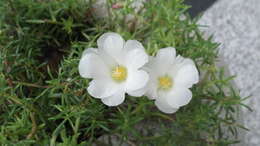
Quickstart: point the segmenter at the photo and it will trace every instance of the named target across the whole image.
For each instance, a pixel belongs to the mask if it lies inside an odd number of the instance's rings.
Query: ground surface
[[[215,41],[222,43],[219,49],[222,57],[226,63],[228,67],[229,71],[232,75],[236,75],[235,83],[238,88],[241,92],[241,95],[244,96],[252,95],[252,98],[246,101],[245,102],[254,110],[253,112],[243,109],[243,123],[252,131],[245,133],[242,137],[243,141],[242,146],[260,146],[260,77],[260,0],[219,0],[210,8],[206,11],[199,23],[205,25],[205,24],[210,27],[205,30],[208,35],[214,33]]]

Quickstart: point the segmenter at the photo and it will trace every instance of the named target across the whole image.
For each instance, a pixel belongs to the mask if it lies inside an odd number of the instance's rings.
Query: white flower
[[[191,88],[193,84],[197,83],[199,79],[199,75],[196,67],[194,63],[191,59],[184,58],[180,56],[176,57],[176,53],[175,48],[167,47],[169,48],[160,49],[155,57],[151,57],[149,63],[145,67],[148,72],[150,77],[150,81],[147,85],[147,90],[146,95],[151,99],[155,99],[155,104],[162,112],[169,113],[173,113],[177,111],[180,107],[185,105],[189,103],[192,97],[192,92],[188,89]]]
[[[85,50],[80,61],[79,66],[79,72],[82,77],[87,78],[92,78],[93,80],[89,83],[88,92],[93,97],[101,99],[103,103],[109,106],[116,106],[120,104],[124,101],[125,97],[125,92],[132,96],[142,96],[145,91],[144,87],[145,87],[149,79],[148,73],[140,69],[142,66],[148,62],[148,56],[146,53],[144,48],[141,43],[135,40],[129,40],[125,42],[123,38],[119,34],[113,33],[104,33],[97,41],[98,49],[94,48],[90,48]]]

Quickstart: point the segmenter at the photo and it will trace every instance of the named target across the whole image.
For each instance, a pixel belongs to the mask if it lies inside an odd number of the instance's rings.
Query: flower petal
[[[169,64],[173,64],[174,60],[176,56],[176,52],[175,48],[171,47],[166,47],[168,48],[163,48],[158,51],[156,57],[156,59],[161,61],[162,62]]]
[[[105,77],[109,75],[109,71],[107,66],[106,66],[102,60],[97,54],[91,53],[86,53],[81,59],[79,63],[79,68],[78,66],[79,72],[82,77],[89,78]]]
[[[156,99],[158,97],[157,90],[156,82],[150,81],[153,79],[149,79],[151,80],[149,81],[147,86],[147,90],[145,94],[149,99]],[[150,76],[151,78],[151,75]]]
[[[94,97],[97,98],[105,98],[113,95],[119,91],[122,90],[123,86],[119,84],[117,84],[112,81],[108,79],[96,79],[92,80],[89,84],[89,87],[87,89],[89,94]]]
[[[126,42],[124,46],[124,50],[127,52],[131,51],[135,49],[139,49],[145,51],[144,47],[143,46],[139,41],[135,40],[130,40],[126,41]]]
[[[122,52],[124,45],[125,41],[124,40],[120,35],[116,33],[110,32],[111,33],[106,33],[101,36],[100,37],[97,41],[98,47],[99,49],[103,49],[104,50],[117,61],[120,62],[122,61]]]
[[[114,94],[113,95],[106,98],[102,98],[101,100],[105,105],[110,106],[116,106],[122,103],[123,103],[123,102],[125,98],[125,93],[122,89],[122,91],[120,91]]]
[[[162,70],[160,70],[160,66],[161,66],[159,62],[157,62],[156,58],[151,56],[149,56],[149,62],[145,64],[142,68],[144,70],[150,74],[148,75],[154,77],[152,78],[156,78],[161,75],[162,75]],[[150,79],[152,79],[151,77]]]
[[[172,66],[176,57],[176,52],[175,48],[169,47],[167,48],[163,48],[158,51],[154,61],[154,64],[156,68],[156,70],[160,71],[160,74],[163,75],[169,71],[169,70]]]
[[[127,93],[132,96],[136,97],[140,97],[144,95],[147,90],[147,87],[143,87],[143,88],[136,90],[132,91],[128,91]]]
[[[140,89],[144,87],[147,83],[149,79],[149,77],[148,73],[142,70],[131,70],[129,71],[128,72],[128,77],[126,83],[126,88],[127,92],[130,91],[132,91]]]
[[[169,105],[175,107],[180,107],[185,105],[189,103],[192,98],[192,94],[190,90],[186,88],[174,88],[170,93],[169,91],[166,95],[165,93],[166,96],[165,96]]]
[[[178,86],[186,87],[187,88],[191,88],[193,84],[194,84],[198,83],[199,79],[199,74],[197,69],[195,65],[192,60],[188,59],[185,59],[185,63],[183,63],[183,65],[178,67],[177,71],[176,72],[175,77],[173,77],[174,79],[175,84]]]
[[[138,69],[148,62],[148,56],[144,50],[140,49],[134,49],[132,50],[127,52],[126,57],[126,66],[132,69]]]
[[[158,68],[157,65],[155,57],[150,56],[149,58],[149,62],[143,67],[143,71],[144,69],[149,75],[149,82],[147,84],[147,92],[144,94],[150,99],[154,99],[158,97],[157,90],[157,80],[160,74],[161,74],[160,70],[156,69]]]
[[[114,58],[114,57],[111,56],[104,50],[100,49],[98,52],[101,59],[102,57],[102,59],[107,66],[110,67],[110,68],[115,66],[119,64],[117,62]]]
[[[178,107],[174,108],[176,107],[171,107],[167,102],[165,99],[166,98],[160,97],[159,98],[155,100],[155,104],[159,110],[163,112],[168,114],[175,113],[178,109]]]
[[[83,58],[86,54],[91,53],[97,54],[98,51],[97,48],[87,48],[83,51],[82,56]]]

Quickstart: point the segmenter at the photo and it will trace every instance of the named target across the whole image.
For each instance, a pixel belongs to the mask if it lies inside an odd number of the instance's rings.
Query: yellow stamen
[[[162,76],[158,78],[158,89],[167,90],[171,88],[173,84],[172,78],[166,75],[164,76]]]
[[[127,69],[123,66],[117,66],[113,68],[112,71],[111,77],[116,81],[119,82],[125,81],[127,77]]]

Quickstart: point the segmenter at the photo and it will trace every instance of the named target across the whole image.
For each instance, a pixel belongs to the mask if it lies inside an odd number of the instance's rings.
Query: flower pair
[[[194,84],[198,82],[199,78],[198,72],[193,61],[176,55],[175,49],[171,47],[160,49],[155,57],[148,57],[142,44],[135,40],[129,40],[125,42],[123,38],[118,33],[104,33],[97,41],[98,48],[89,48],[84,51],[79,64],[79,72],[82,77],[86,78],[90,78],[94,79],[91,81],[87,90],[90,95],[101,100],[105,104],[109,106],[116,106],[122,103],[125,98],[125,93],[130,94],[128,95],[139,97],[145,95],[150,99],[155,100],[155,105],[162,111],[166,113],[174,113],[180,107],[188,104],[192,97],[192,93],[189,89]]]

